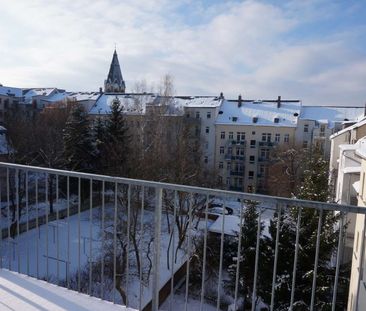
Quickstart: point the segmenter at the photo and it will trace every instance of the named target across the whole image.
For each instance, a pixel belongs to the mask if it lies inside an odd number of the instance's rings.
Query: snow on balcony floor
[[[37,279],[3,269],[0,269],[0,310],[25,310],[29,311],[38,310],[45,311],[49,310],[58,311],[64,310],[73,311],[92,311],[94,310],[113,311],[117,310],[122,311],[133,311],[134,309],[128,308],[108,302],[83,294],[78,293]]]

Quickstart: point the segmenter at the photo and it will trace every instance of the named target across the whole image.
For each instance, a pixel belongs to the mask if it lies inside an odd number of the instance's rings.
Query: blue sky
[[[2,2],[2,17],[0,21],[0,83],[11,86],[28,87],[54,86],[71,90],[96,91],[102,85],[107,74],[115,42],[128,91],[133,91],[137,82],[144,80],[153,88],[157,89],[163,74],[173,75],[176,94],[213,95],[223,92],[228,97],[235,97],[240,93],[245,98],[257,99],[282,97],[301,99],[306,105],[364,105],[366,98],[366,1],[310,0],[278,1],[144,0],[106,0],[102,1],[72,0],[47,1],[43,0],[19,0]]]

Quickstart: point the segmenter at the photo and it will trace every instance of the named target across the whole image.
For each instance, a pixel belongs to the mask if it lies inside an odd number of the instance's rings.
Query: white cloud
[[[258,98],[282,96],[303,99],[305,104],[362,104],[366,94],[361,82],[366,78],[365,55],[354,49],[351,43],[356,42],[355,33],[344,33],[310,41],[296,37],[289,40],[287,35],[312,20],[328,17],[335,9],[333,5],[326,10],[325,1],[317,0],[303,2],[293,1],[281,7],[258,1],[224,2],[206,7],[198,1],[189,0],[173,1],[164,0],[122,1],[113,0],[105,1],[68,0],[54,1],[39,0],[35,1],[18,0],[2,3],[2,19],[0,23],[0,40],[5,43],[0,50],[0,82],[7,85],[27,87],[32,86],[56,86],[73,90],[98,90],[106,77],[114,46],[116,42],[123,73],[128,88],[132,87],[135,81],[143,79],[157,83],[163,74],[170,73],[175,77],[177,94],[218,94],[221,90],[230,97],[242,93],[245,97]],[[354,31],[365,32],[365,28]]]

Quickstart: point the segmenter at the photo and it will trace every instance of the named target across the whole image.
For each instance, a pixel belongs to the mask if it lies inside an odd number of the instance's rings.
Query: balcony
[[[244,140],[229,140],[228,143],[228,145],[243,146],[247,145],[246,144],[246,141]]]
[[[276,143],[275,142],[261,141],[259,143],[260,148],[261,147],[272,147],[276,146]]]
[[[244,170],[242,171],[230,171],[230,175],[233,176],[244,176]]]
[[[343,228],[345,213],[366,214],[366,209],[358,207],[267,196],[241,192],[243,188],[233,187],[228,191],[51,169],[4,163],[0,163],[1,232],[0,247],[0,268],[17,272],[127,307],[142,310],[174,310],[178,307],[190,310],[195,306],[204,309],[227,310],[229,305],[232,310],[247,308],[253,302],[251,309],[256,310],[261,307],[274,310],[278,308],[280,298],[290,311],[299,303],[306,303],[306,309],[316,310],[320,292],[326,291],[329,306],[344,308],[338,298],[342,294],[340,265],[344,230],[334,231],[335,247],[326,266],[330,273],[327,278],[317,277],[324,269],[324,260],[320,270],[319,248],[321,244],[324,215],[338,211],[340,227]],[[311,273],[306,274],[308,280],[306,292],[297,284],[303,281],[299,268],[303,264],[304,244],[310,239],[302,233],[310,225],[301,221],[308,214],[317,215],[315,230]],[[211,203],[220,203],[233,209],[233,215],[222,215],[218,217],[220,231],[210,232],[211,221],[208,217]],[[238,238],[244,236],[244,224],[247,209],[253,209],[257,218],[253,244],[243,246],[244,239]],[[290,239],[293,247],[284,257],[281,240],[289,220],[281,215],[291,215]],[[263,245],[271,238],[267,255],[262,257]],[[247,294],[243,292],[242,283],[246,285]],[[277,289],[285,281],[285,288]],[[227,247],[232,247],[230,256]],[[332,226],[327,230],[338,230]],[[267,230],[271,224],[273,230]]]

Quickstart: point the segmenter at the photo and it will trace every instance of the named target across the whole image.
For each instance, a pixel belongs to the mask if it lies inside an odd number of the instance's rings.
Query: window
[[[207,112],[207,116],[206,114],[208,120],[209,119],[211,118],[211,112]]]
[[[275,142],[280,142],[280,135],[281,134],[277,133],[275,135]]]
[[[284,137],[284,141],[285,143],[289,143],[289,134],[285,134]]]
[[[223,180],[222,181],[222,176],[218,176],[218,180],[219,184],[222,184]]]
[[[207,141],[205,144],[205,149],[208,149],[209,147],[209,143]]]
[[[247,188],[247,192],[249,192],[249,193],[253,192],[253,186],[252,185],[248,185]]]
[[[195,135],[197,138],[200,134],[200,130],[199,126],[195,126]]]
[[[200,117],[200,112],[198,111],[196,111],[196,118],[199,119]]]
[[[229,132],[229,139],[232,140],[233,138],[233,132]]]
[[[239,156],[244,156],[244,148],[236,148],[236,155]]]
[[[250,148],[255,148],[256,146],[256,140],[251,140],[250,143]]]
[[[207,165],[208,161],[208,156],[205,156],[204,159],[204,163],[206,163]]]
[[[304,140],[306,141],[303,141],[303,147],[304,149],[308,148],[308,141]]]
[[[228,147],[228,155],[231,155],[232,153],[232,147]]]
[[[258,119],[258,117],[253,117],[252,121],[254,122],[252,123],[257,123]]]
[[[227,162],[227,170],[230,170],[231,168],[231,162]]]
[[[230,177],[227,177],[226,179],[226,183],[229,187],[230,185]]]
[[[249,162],[250,164],[254,164],[255,160],[255,155],[254,157],[253,155],[249,157]]]
[[[304,126],[304,133],[307,133],[309,130],[309,126],[310,125],[306,124]]]
[[[209,133],[209,127],[207,126],[205,130],[206,133]]]
[[[262,141],[265,142],[271,142],[271,133],[262,133]]]
[[[219,169],[222,169],[223,167],[223,162],[219,162]]]
[[[190,116],[190,114],[188,112],[186,115],[186,118],[189,118]]]
[[[237,117],[232,117],[232,121],[235,122],[237,122],[238,117],[237,119]]]
[[[225,139],[225,132],[221,132],[221,139]]]
[[[245,139],[245,132],[237,132],[237,141],[244,141]]]
[[[269,159],[269,149],[261,149],[260,151],[260,155],[262,159]]]
[[[274,118],[274,123],[279,123],[279,118]]]
[[[323,137],[325,136],[325,124],[321,124],[320,129],[320,136]]]
[[[221,146],[220,149],[220,154],[224,154],[224,146]]]
[[[243,178],[238,178],[238,186],[241,187],[243,186]]]
[[[249,179],[253,179],[254,177],[254,171],[249,171],[248,173],[248,177]]]
[[[254,131],[252,131],[252,135],[255,135],[257,133]]]

